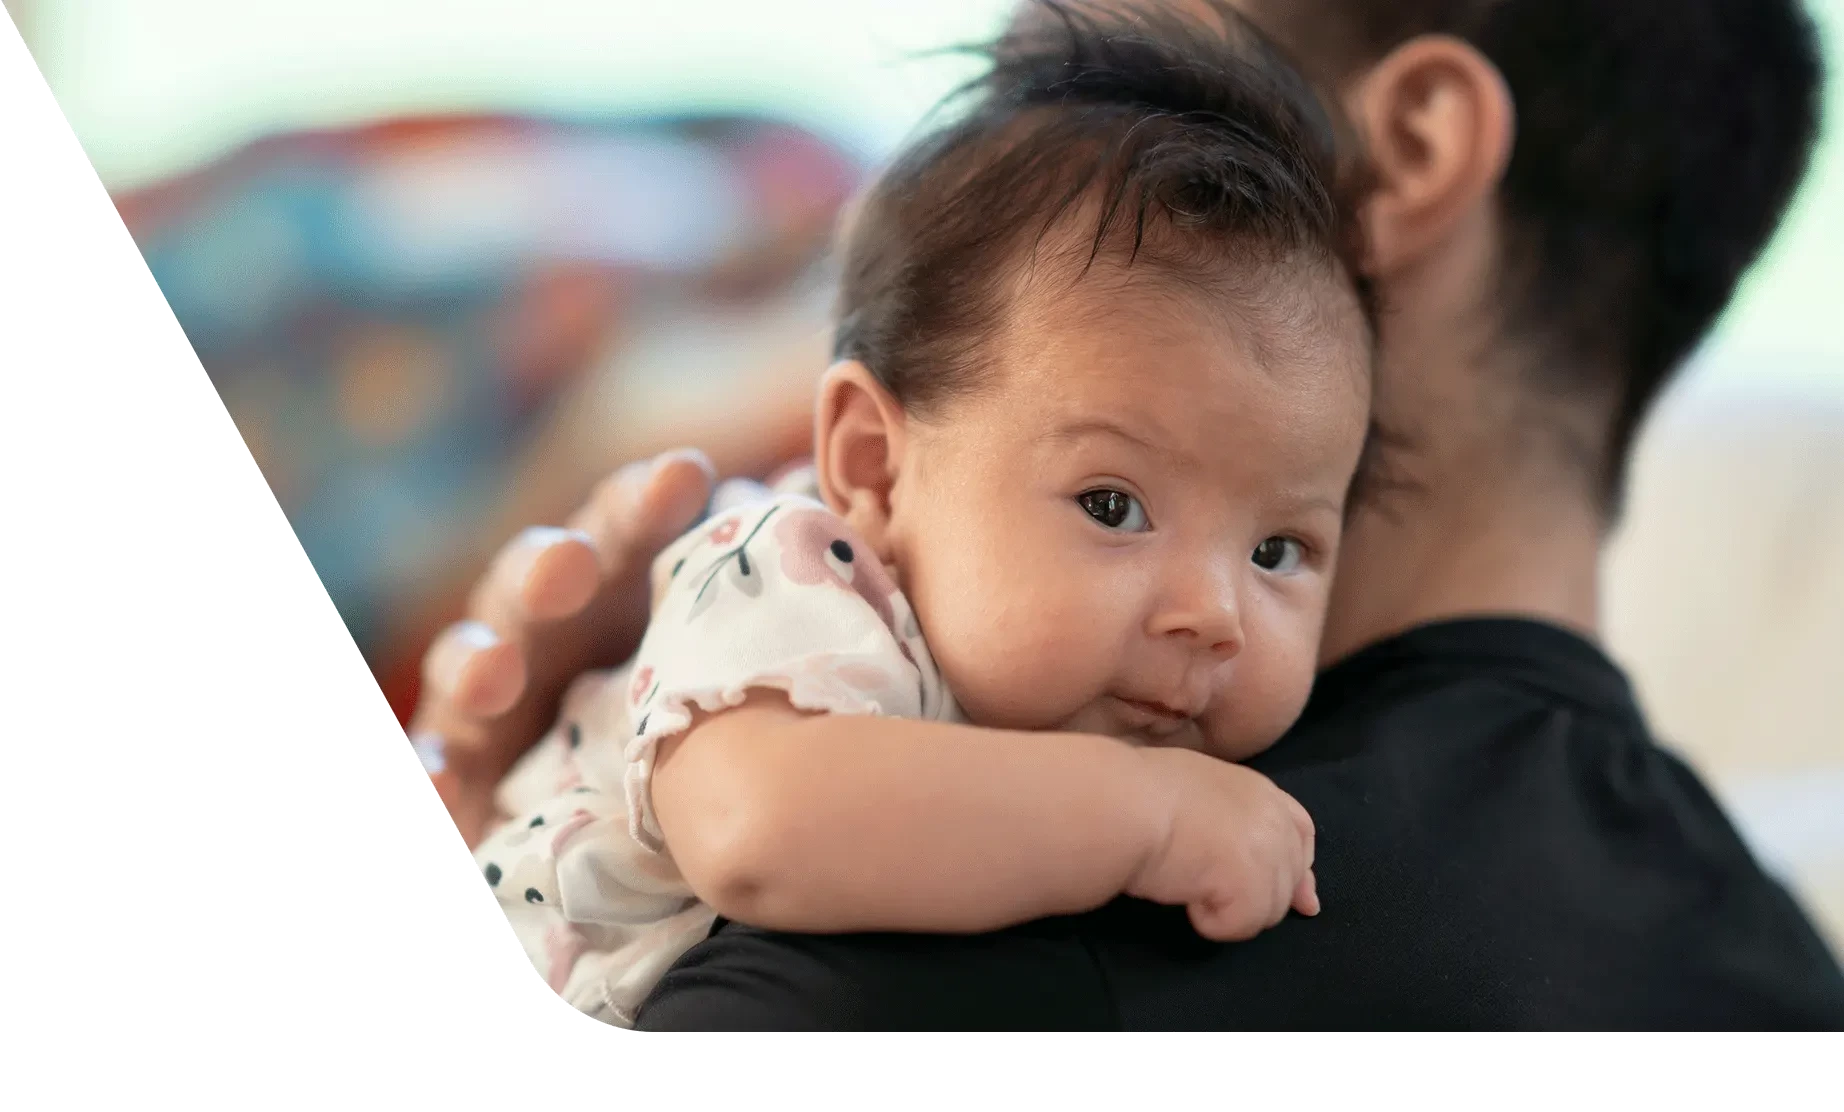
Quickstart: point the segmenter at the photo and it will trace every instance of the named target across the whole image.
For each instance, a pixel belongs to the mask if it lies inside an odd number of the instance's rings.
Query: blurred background
[[[1010,0],[261,0],[3,0],[393,706],[408,714],[423,645],[452,618],[494,549],[525,524],[558,521],[614,466],[671,446],[697,444],[730,473],[760,473],[806,448],[811,389],[825,358],[828,237],[841,204],[965,70],[916,53],[995,31]],[[1819,162],[1782,233],[1718,332],[1645,433],[1629,517],[1609,558],[1608,635],[1665,738],[1708,775],[1758,848],[1844,946],[1844,141],[1844,88],[1833,82]],[[1806,0],[1826,33],[1831,69],[1844,71],[1844,0]]]

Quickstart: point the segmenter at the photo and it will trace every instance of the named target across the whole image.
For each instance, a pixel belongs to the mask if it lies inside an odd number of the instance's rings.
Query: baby
[[[1329,134],[1306,87],[1226,14],[1211,23],[1114,19],[1055,8],[1059,18],[1002,40],[964,115],[908,151],[863,200],[846,243],[836,360],[819,389],[813,469],[806,482],[715,513],[659,558],[650,631],[630,668],[577,685],[558,727],[502,786],[503,823],[476,854],[534,963],[575,1008],[625,1026],[658,978],[722,916],[782,930],[975,932],[1091,908],[1123,894],[1183,907],[1206,937],[1246,939],[1293,911],[1316,914],[1310,818],[1265,778],[1236,764],[1274,743],[1301,711],[1311,686],[1346,500],[1368,429],[1369,320],[1346,263],[1347,223],[1333,193]]]

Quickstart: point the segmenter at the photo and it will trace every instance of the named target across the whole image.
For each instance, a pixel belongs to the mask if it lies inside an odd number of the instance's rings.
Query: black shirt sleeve
[[[888,935],[810,936],[779,934],[721,921],[712,936],[687,953],[665,976],[639,1012],[638,1029],[658,1031],[756,1031],[831,1030],[892,1031],[1095,1030],[1120,1026],[1098,967],[1078,936],[1051,923],[975,937]]]
[[[1844,971],[1789,889],[1762,870],[1707,788],[1681,760],[1661,752],[1662,778],[1673,782],[1686,836],[1705,848],[1699,860],[1705,871],[1704,898],[1695,917],[1685,917],[1682,940],[1663,939],[1689,957],[1659,980],[1682,996],[1674,1000],[1662,988],[1658,995],[1681,1027],[1694,1030],[1731,1029],[1793,1031],[1844,1029]]]

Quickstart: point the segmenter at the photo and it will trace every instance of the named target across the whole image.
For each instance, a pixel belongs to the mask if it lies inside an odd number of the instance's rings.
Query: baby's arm
[[[895,931],[976,933],[1048,916],[1085,911],[1123,893],[1188,907],[1199,931],[1216,939],[1246,938],[1282,919],[1289,908],[1317,913],[1311,870],[1312,824],[1302,808],[1259,773],[1187,751],[1137,748],[1101,736],[1007,731],[892,717],[800,713],[774,693],[758,692],[739,708],[703,718],[661,746],[650,789],[660,829],[689,885],[721,915],[771,929],[811,932]]]

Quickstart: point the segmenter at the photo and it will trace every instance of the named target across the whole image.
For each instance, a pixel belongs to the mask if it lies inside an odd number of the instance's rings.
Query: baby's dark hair
[[[964,111],[908,149],[869,191],[852,222],[844,252],[835,357],[863,362],[904,408],[923,409],[974,384],[983,370],[980,344],[1002,323],[1007,279],[1059,224],[1077,214],[1095,214],[1078,277],[1099,260],[1151,268],[1165,279],[1213,288],[1229,279],[1245,295],[1276,265],[1323,265],[1351,283],[1367,315],[1370,293],[1357,276],[1355,221],[1339,183],[1334,119],[1275,46],[1225,4],[1203,19],[1163,11],[1123,14],[1055,0],[1035,0],[1037,18],[1016,21],[1007,36],[977,50],[991,66],[949,100]]]

